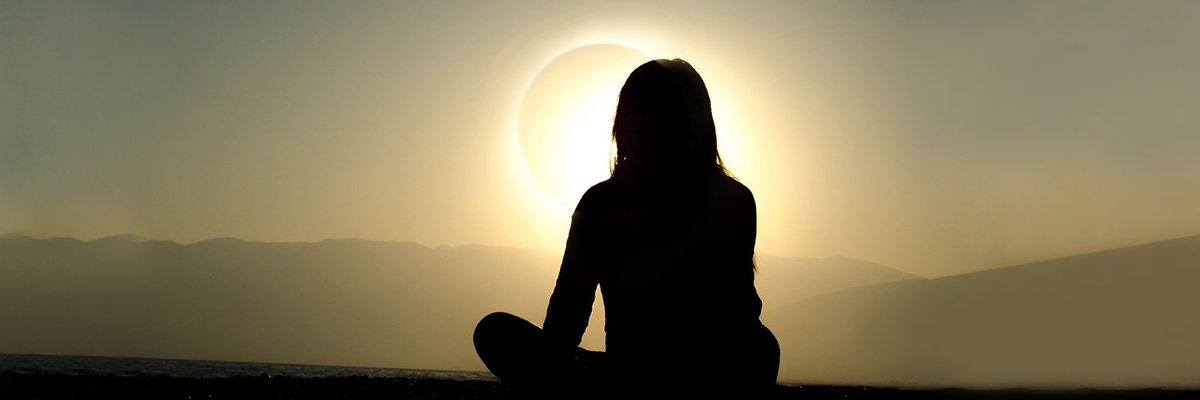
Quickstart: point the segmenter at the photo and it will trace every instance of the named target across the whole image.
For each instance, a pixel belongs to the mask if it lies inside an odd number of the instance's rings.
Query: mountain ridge
[[[1196,385],[1200,367],[1186,360],[1200,359],[1200,344],[1191,338],[1200,337],[1200,319],[1193,316],[1191,304],[1200,304],[1200,294],[1191,286],[1200,281],[1200,234],[926,280],[908,280],[845,289],[771,309],[764,316],[785,348],[781,374],[808,381],[839,383],[920,384],[975,386],[988,384],[1033,385],[1071,383],[1087,386],[1165,386]]]

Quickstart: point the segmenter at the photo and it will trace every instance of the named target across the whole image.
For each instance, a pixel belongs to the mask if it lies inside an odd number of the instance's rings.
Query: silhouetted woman
[[[611,178],[591,187],[580,200],[574,212],[562,264],[542,328],[508,313],[494,313],[482,318],[474,333],[475,347],[483,362],[500,380],[520,388],[567,396],[603,391],[660,390],[679,391],[725,389],[751,392],[775,385],[780,351],[774,336],[760,321],[761,301],[754,286],[755,202],[749,189],[728,175],[719,155],[708,92],[699,74],[686,61],[665,59],[646,62],[631,73],[621,90],[612,132],[617,148]],[[606,352],[591,352],[578,347],[587,325],[597,284],[601,290],[606,312]]]

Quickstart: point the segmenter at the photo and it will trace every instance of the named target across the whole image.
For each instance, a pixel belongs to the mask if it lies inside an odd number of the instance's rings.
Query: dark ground
[[[241,398],[268,399],[514,399],[512,392],[497,381],[461,381],[438,379],[348,377],[318,378],[267,377],[213,378],[145,377],[124,377],[84,375],[0,373],[0,399],[103,399],[107,398],[182,399],[218,399]],[[785,399],[1081,399],[1200,398],[1200,390],[1175,390],[1153,389],[1127,390],[974,390],[952,389],[906,389],[878,387],[813,385],[792,386],[779,386],[773,398]]]

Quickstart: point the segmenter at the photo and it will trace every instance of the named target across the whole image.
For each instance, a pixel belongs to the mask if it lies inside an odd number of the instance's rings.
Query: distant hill
[[[924,278],[871,262],[847,257],[807,258],[758,255],[756,261],[758,272],[756,278],[756,286],[764,302],[764,310],[787,305],[812,297],[852,287]]]
[[[1200,385],[1200,236],[1196,236],[930,280],[909,280],[843,290],[771,310],[763,317],[779,337],[783,349],[781,378],[808,382],[957,385],[1019,385],[1072,384],[1091,386]]]
[[[154,357],[446,369],[481,369],[471,347],[470,332],[478,318],[497,308],[534,316],[544,307],[552,283],[554,260],[547,252],[478,246],[432,249],[414,243],[329,240],[316,243],[263,243],[224,238],[183,245],[172,242],[113,237],[87,242],[70,239],[9,238],[0,239],[0,326],[0,352],[12,352]]]
[[[0,238],[0,353],[29,353],[151,357],[439,369],[482,370],[471,343],[471,332],[478,319],[489,312],[503,309],[541,323],[562,255],[549,252],[488,246],[426,247],[415,243],[356,240],[329,240],[313,243],[263,243],[221,238],[186,244],[121,235],[86,242],[67,238],[39,239],[21,235],[6,235]],[[848,258],[807,259],[758,256],[758,284],[766,309],[849,287],[913,278],[882,266]],[[584,345],[598,350],[603,347],[601,306],[597,305]]]

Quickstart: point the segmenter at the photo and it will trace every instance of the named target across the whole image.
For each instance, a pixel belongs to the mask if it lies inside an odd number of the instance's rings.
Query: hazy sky
[[[596,86],[562,87],[557,93],[528,89],[551,60],[582,45],[611,44],[629,49],[619,60],[593,52],[595,71],[565,66],[585,77],[627,73],[630,53],[689,59],[708,82],[730,167],[754,192],[759,206],[758,252],[780,255],[860,257],[923,275],[940,275],[1200,232],[1200,24],[1200,2],[931,2],[524,2],[24,2],[0,1],[0,230],[90,238],[123,232],[186,242],[222,236],[271,241],[303,241],[348,237],[441,244],[479,243],[561,250],[573,202],[539,179],[548,169],[527,150],[523,105],[597,92]],[[602,158],[590,171],[573,176],[604,175]]]

